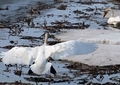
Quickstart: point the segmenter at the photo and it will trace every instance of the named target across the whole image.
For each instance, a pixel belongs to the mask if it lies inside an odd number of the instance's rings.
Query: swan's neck
[[[111,13],[110,17],[114,17],[114,13],[112,9],[111,11],[110,9]]]
[[[48,44],[47,43],[48,37],[48,33],[45,33],[44,45]]]

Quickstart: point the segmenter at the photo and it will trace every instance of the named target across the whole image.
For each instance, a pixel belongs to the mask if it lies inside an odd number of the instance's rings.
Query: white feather
[[[29,56],[32,56],[28,54],[31,52],[31,49],[27,47],[13,47],[12,49],[6,52],[2,53],[3,55],[2,54],[3,60],[2,58],[3,63],[8,65],[9,64],[13,64],[11,65],[15,64],[28,65],[29,65],[30,61],[32,57]]]
[[[69,41],[61,43],[51,46],[52,49],[54,49],[51,53],[51,55],[50,56],[55,59],[61,59],[65,57],[68,57],[74,55],[81,55],[90,53],[96,50],[97,49],[97,45],[94,43],[80,42],[82,41],[76,40],[72,40],[70,41]]]
[[[120,22],[120,16],[115,16],[117,17],[109,17],[108,21],[106,22],[109,24],[117,24],[115,23]]]
[[[40,46],[38,50],[40,51],[37,53],[37,58],[36,56],[35,63],[34,64],[30,66],[31,70],[35,73],[39,75],[42,74],[43,74],[49,71],[50,68],[52,64],[51,63],[46,61],[45,52],[46,54],[45,45],[41,46]]]

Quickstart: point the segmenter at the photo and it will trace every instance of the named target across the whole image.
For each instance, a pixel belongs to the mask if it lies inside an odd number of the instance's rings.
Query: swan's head
[[[108,8],[104,10],[103,17],[103,19],[110,10],[111,12],[111,8]]]

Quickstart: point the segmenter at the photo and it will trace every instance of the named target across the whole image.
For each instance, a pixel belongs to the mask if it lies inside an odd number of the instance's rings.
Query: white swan
[[[113,24],[115,27],[117,23],[120,22],[120,16],[118,16],[114,17],[114,13],[112,9],[110,8],[108,8],[104,10],[104,12],[103,16],[104,18],[109,11],[111,12],[111,13],[109,18],[107,22],[109,24]]]
[[[78,40],[74,40],[66,42],[60,43],[61,44],[51,45],[47,45],[48,33],[45,33],[45,37],[44,44],[38,48],[38,51],[37,56],[35,60],[35,63],[29,67],[31,68],[28,73],[31,71],[36,74],[41,75],[39,74],[44,74],[49,71],[55,75],[56,73],[56,72],[51,63],[49,62],[47,62],[47,60],[50,56],[51,57],[54,59],[59,59],[64,57],[68,57],[74,55],[84,54],[92,52],[97,48],[95,44],[91,43],[87,43],[81,42]]]
[[[92,52],[96,50],[97,49],[97,45],[94,43],[81,42],[80,40],[72,40],[65,42],[60,43],[55,45],[47,45],[48,33],[46,33],[45,36],[45,41],[43,45],[41,46],[37,46],[32,48],[30,47],[14,47],[8,51],[7,52],[3,52],[2,54],[3,60],[2,58],[3,63],[8,65],[10,64],[14,64],[29,65],[31,60],[35,62],[36,63],[32,65],[31,68],[32,71],[37,74],[45,73],[48,69],[44,69],[44,72],[43,70],[41,71],[35,71],[35,68],[38,67],[40,67],[36,69],[40,69],[42,64],[46,64],[44,65],[45,67],[43,68],[50,67],[51,65],[50,63],[45,62],[47,58],[52,57],[54,59],[61,59],[65,57],[69,57],[73,55],[78,55],[87,54]]]
[[[56,73],[56,71],[52,65],[52,63],[48,62],[46,55],[45,55],[47,51],[46,50],[48,35],[48,33],[45,33],[45,35],[44,44],[41,46],[37,48],[37,56],[35,60],[34,65],[33,63],[30,67],[30,71],[29,69],[28,74],[29,74],[34,73],[38,75],[43,74],[44,74],[49,71],[53,74],[55,75]],[[32,73],[30,73],[30,72],[31,72]]]
[[[30,66],[31,69],[33,73],[40,75],[40,74],[44,74],[49,71],[51,66],[52,66],[52,63],[48,62],[46,58],[45,59],[45,54],[46,50],[45,52],[45,46],[44,45],[39,47],[39,51],[35,60],[35,63]],[[54,72],[53,74],[55,74]]]

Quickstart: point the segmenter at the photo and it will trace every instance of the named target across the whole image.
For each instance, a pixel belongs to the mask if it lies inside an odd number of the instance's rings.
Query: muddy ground
[[[50,35],[50,39],[48,42],[49,45],[54,45],[54,44],[62,42],[60,39],[57,39],[53,36],[61,32],[61,29],[80,29],[82,30],[87,29],[92,25],[82,21],[84,22],[79,23],[75,23],[68,21],[57,21],[51,22],[51,25],[47,25],[47,20],[45,20],[42,24],[40,23],[36,23],[37,25],[33,22],[33,19],[37,17],[37,16],[44,15],[43,11],[47,9],[56,8],[59,10],[66,10],[68,1],[67,3],[66,1],[53,0],[56,1],[51,4],[46,4],[41,2],[37,2],[34,4],[29,4],[26,6],[21,6],[16,10],[14,15],[9,15],[5,14],[5,15],[1,13],[2,18],[0,21],[0,29],[5,29],[9,31],[7,33],[10,35],[6,37],[10,38],[8,37],[13,37],[13,39],[9,40],[8,44],[2,45],[0,46],[2,50],[6,50],[10,49],[15,46],[19,46],[32,47],[40,45],[42,45],[44,37],[44,33],[45,31],[49,31]],[[78,84],[79,85],[120,85],[120,76],[119,78],[120,70],[120,65],[108,66],[101,66],[103,67],[95,66],[91,66],[76,62],[70,62],[61,60],[55,61],[53,61],[53,65],[58,71],[56,77],[51,74],[39,75],[41,76],[35,75],[28,75],[27,72],[29,67],[25,66],[23,71],[19,73],[14,71],[14,66],[11,66],[11,72],[5,72],[5,67],[0,59],[1,68],[0,72],[0,76],[2,77],[6,76],[7,81],[0,80],[0,85],[32,85],[36,84],[40,85],[44,85],[48,84],[49,85],[53,84],[58,85],[66,85],[64,84],[74,85]],[[102,23],[98,21],[97,20],[97,16],[102,16],[102,12],[105,8],[97,8],[99,7],[94,8],[90,7],[86,7],[83,11],[79,10],[74,10],[73,13],[76,14],[75,18],[77,19],[81,19],[81,18],[85,20],[90,19],[90,17],[94,17],[94,22],[98,24],[102,28],[96,27],[98,29],[102,29],[100,28],[107,30],[108,28],[106,27],[108,27],[107,23]],[[80,0],[74,3],[85,5],[98,4],[106,5],[110,3],[111,2],[104,1],[94,0],[89,0],[85,2],[84,0]],[[31,35],[25,36],[21,34],[27,29],[41,29],[42,31],[41,35],[39,36],[33,36]],[[14,75],[19,76],[19,79],[17,80],[13,78],[13,79],[14,80],[10,81],[11,76],[10,74]],[[21,42],[27,42],[25,41],[31,42],[26,44],[18,43],[22,41],[19,40],[24,40],[24,41]],[[119,9],[119,6],[116,5],[111,7],[113,7],[113,9]],[[88,14],[86,13],[91,12],[93,12],[94,10],[94,15]],[[55,15],[53,14],[49,14],[51,15],[47,15],[47,17],[51,17]],[[84,14],[81,16],[77,16],[77,14]],[[106,76],[110,76],[109,77],[107,81]],[[71,0],[69,3],[75,2]],[[8,10],[6,9],[1,9],[0,11],[4,10]],[[57,16],[59,17],[63,17],[62,15]],[[15,39],[17,36],[18,40]],[[68,17],[67,15],[64,17]],[[26,29],[22,28],[26,27]],[[3,39],[4,41],[4,36]]]

